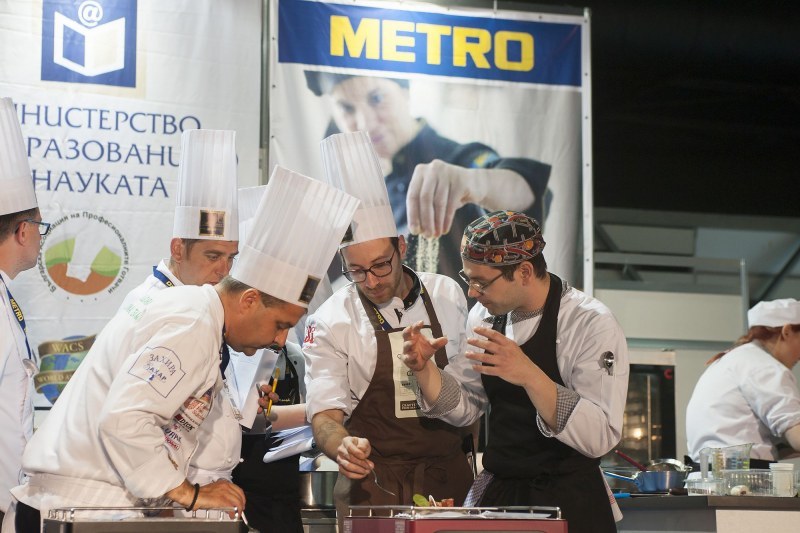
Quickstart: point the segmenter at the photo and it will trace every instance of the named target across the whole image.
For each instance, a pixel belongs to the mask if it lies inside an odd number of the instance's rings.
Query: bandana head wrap
[[[461,256],[468,261],[496,266],[512,265],[534,257],[542,252],[545,246],[545,242],[542,236],[540,226],[536,220],[522,213],[511,211],[496,211],[485,215],[469,224],[464,232],[461,247]]]

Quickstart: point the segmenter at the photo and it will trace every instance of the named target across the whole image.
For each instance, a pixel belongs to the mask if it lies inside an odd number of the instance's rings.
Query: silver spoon
[[[378,480],[377,474],[374,468],[373,467],[372,471],[374,479],[374,484],[382,491],[390,495],[397,497],[397,495],[393,492],[381,486]]]

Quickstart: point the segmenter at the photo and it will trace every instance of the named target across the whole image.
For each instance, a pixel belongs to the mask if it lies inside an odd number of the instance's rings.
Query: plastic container
[[[725,489],[722,480],[719,480],[711,478],[704,479],[700,478],[695,478],[691,479],[687,479],[685,485],[688,495],[721,495],[725,494]]]
[[[766,469],[750,469],[748,470],[726,470],[722,471],[722,477],[724,484],[724,493],[729,495],[752,496],[776,496],[775,492],[773,488],[773,471]]]
[[[781,497],[794,497],[797,492],[795,484],[794,465],[790,463],[772,463],[769,465],[772,476],[772,481],[773,495]]]

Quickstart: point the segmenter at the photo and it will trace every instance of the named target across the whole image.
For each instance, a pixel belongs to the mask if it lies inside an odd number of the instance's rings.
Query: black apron
[[[242,462],[233,471],[233,482],[245,491],[246,501],[246,516],[251,526],[263,533],[302,533],[299,463],[299,454],[267,463],[263,463],[263,457],[276,441],[273,435],[267,438],[262,434],[249,435],[245,433],[242,437]],[[294,405],[300,403],[299,375],[284,348],[282,355],[286,363],[285,372],[280,376],[276,390],[280,398],[274,405]]]
[[[372,474],[360,480],[351,480],[340,475],[336,485],[337,512],[346,512],[346,505],[411,505],[414,492],[439,499],[453,498],[456,505],[462,504],[473,479],[473,474],[462,448],[463,430],[436,419],[417,417],[400,418],[395,415],[395,399],[393,373],[393,362],[396,356],[391,348],[389,333],[399,334],[403,328],[385,330],[381,324],[381,318],[374,305],[359,292],[362,303],[373,326],[378,345],[376,367],[370,385],[346,424],[349,433],[354,436],[368,438],[373,449],[369,458],[374,464],[381,486],[395,493],[396,497],[390,495],[376,487]],[[419,292],[428,315],[433,336],[442,337],[442,330],[427,291],[420,281]],[[435,355],[435,362],[440,369],[447,365],[447,356],[444,346]]]
[[[480,502],[480,506],[500,506],[523,505],[558,506],[567,522],[570,533],[590,533],[615,532],[616,528],[608,494],[599,467],[600,459],[587,457],[555,438],[546,438],[539,430],[536,423],[537,413],[524,388],[509,383],[499,377],[483,375],[482,380],[492,409],[488,418],[489,440],[483,459],[483,466],[495,476]],[[557,325],[563,282],[556,276],[550,273],[550,286],[539,327],[533,336],[521,346],[522,351],[556,383],[565,386],[558,368],[556,352]],[[495,318],[495,330],[505,333],[505,316]]]

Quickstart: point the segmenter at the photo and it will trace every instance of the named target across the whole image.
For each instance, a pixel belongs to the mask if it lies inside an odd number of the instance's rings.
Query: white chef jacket
[[[306,418],[310,421],[317,412],[339,408],[348,419],[368,388],[376,367],[377,353],[377,341],[373,327],[356,291],[356,284],[351,283],[336,291],[307,321],[303,351],[306,361]],[[453,279],[437,274],[417,273],[427,290],[443,332],[448,339],[446,350],[449,362],[464,351],[465,343],[464,326],[467,312],[466,301],[462,289]],[[400,298],[395,297],[389,302],[377,308],[392,328],[406,327],[420,321],[430,324],[422,297],[417,297],[407,310]]]
[[[23,481],[21,468],[23,450],[33,432],[32,380],[26,372],[23,362],[29,355],[25,340],[25,336],[16,317],[11,309],[6,288],[11,278],[0,269],[0,429],[0,499],[0,511],[6,511],[11,501],[10,489]]]
[[[197,447],[198,427],[206,417],[220,387],[219,357],[224,319],[223,304],[212,286],[179,287],[157,293],[147,304],[134,303],[126,312],[120,312],[106,325],[41,426],[30,441],[23,456],[23,468],[31,477],[30,482],[11,490],[17,499],[43,512],[56,506],[83,505],[137,505],[141,499],[158,498],[184,481],[190,460]]]
[[[124,310],[131,304],[138,301],[142,297],[146,295],[151,295],[155,292],[162,290],[168,287],[151,272],[143,282],[128,293],[122,303],[119,309]],[[166,276],[176,287],[185,285],[169,269],[166,260],[161,260],[157,266],[157,270]]]
[[[589,457],[600,457],[616,446],[621,437],[629,374],[628,350],[624,333],[612,313],[603,303],[569,286],[562,294],[557,322],[556,356],[560,374],[566,388],[578,394],[579,398],[561,432],[549,431],[540,420],[539,427],[546,436],[551,436]],[[462,384],[458,405],[440,418],[456,426],[464,426],[476,420],[485,410],[488,402],[479,374],[471,368],[473,361],[461,356],[444,370]],[[540,315],[513,323],[513,317],[506,327],[505,335],[521,346],[535,334],[541,319]],[[491,314],[478,302],[468,314],[467,333],[472,335],[475,327],[492,327]],[[614,354],[614,365],[610,373],[602,363],[605,351]],[[429,411],[434,407],[422,402],[422,411]]]
[[[221,478],[230,480],[233,468],[238,464],[241,451],[241,429],[227,395],[222,392],[215,400],[205,423],[200,427],[198,439],[200,446],[192,458],[187,477],[191,483],[207,484]],[[169,287],[151,273],[144,282],[129,292],[120,307],[120,311],[124,311],[129,305],[140,300],[144,296],[150,296]],[[185,285],[169,269],[166,260],[161,260],[156,268],[168,278],[176,287]],[[226,374],[232,373],[232,367],[228,366]]]
[[[700,450],[705,447],[724,447],[753,442],[750,456],[757,459],[778,460],[776,445],[788,429],[800,423],[800,394],[795,376],[789,369],[772,356],[756,341],[735,348],[710,365],[699,378],[687,407],[686,422],[687,442],[689,454],[694,461],[698,461]]]

